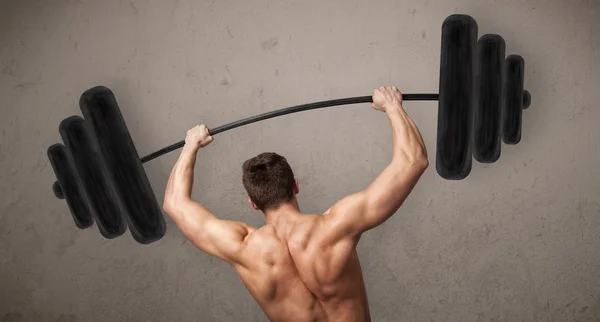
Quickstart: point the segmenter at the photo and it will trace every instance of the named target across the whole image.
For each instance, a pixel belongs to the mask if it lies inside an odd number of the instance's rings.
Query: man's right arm
[[[373,100],[373,107],[387,114],[392,129],[393,139],[393,157],[391,162],[371,184],[364,190],[344,198],[335,203],[323,217],[322,227],[330,242],[334,243],[343,239],[351,238],[357,241],[362,233],[383,223],[396,212],[408,196],[425,170],[428,166],[427,153],[422,137],[415,124],[402,107],[402,95],[395,87],[382,87],[374,91]]]

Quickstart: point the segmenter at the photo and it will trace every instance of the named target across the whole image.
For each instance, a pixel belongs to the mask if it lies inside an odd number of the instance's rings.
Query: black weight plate
[[[63,144],[54,144],[47,149],[47,154],[59,184],[61,193],[66,201],[77,227],[83,229],[91,227],[94,222],[82,188],[80,186],[76,177],[77,172],[69,161],[67,149]]]
[[[503,134],[502,139],[507,144],[515,144],[519,143],[521,139],[522,115],[524,95],[524,59],[518,55],[511,55],[506,58],[505,65],[505,84],[504,84],[506,95],[503,114],[503,122],[502,120]]]
[[[85,91],[80,98],[80,107],[90,129],[98,141],[101,153],[105,161],[107,171],[118,197],[117,199],[126,218],[133,237],[137,242],[145,244],[151,243],[165,236],[166,225],[161,210],[145,173],[143,167],[113,93],[107,87],[99,86]]]
[[[463,179],[470,173],[472,164],[471,149],[471,140],[472,113],[474,102],[474,87],[473,87],[475,55],[478,28],[476,22],[472,17],[465,15],[451,15],[444,22],[442,26],[442,35],[438,121],[438,128],[436,154],[436,170],[442,178],[456,180]]]
[[[473,113],[473,137],[474,149],[473,154],[476,160],[480,162],[489,163],[495,162],[499,159],[501,152],[501,124],[503,96],[503,66],[505,55],[505,43],[502,37],[498,35],[487,34],[481,37],[478,42],[478,61],[479,65],[475,85],[478,90],[477,95],[477,101]]]
[[[83,189],[92,215],[102,235],[106,238],[114,238],[120,236],[126,231],[126,227],[114,195],[108,182],[110,179],[105,176],[106,171],[103,170],[103,159],[98,150],[94,148],[94,142],[90,137],[89,133],[85,127],[85,123],[84,119],[78,116],[73,116],[63,120],[60,124],[59,131],[65,145],[70,153],[75,169],[77,169],[79,184]]]

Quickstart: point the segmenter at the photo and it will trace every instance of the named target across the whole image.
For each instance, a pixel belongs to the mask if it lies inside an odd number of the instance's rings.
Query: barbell
[[[66,201],[77,227],[84,229],[96,223],[102,236],[110,239],[121,235],[129,228],[134,239],[139,243],[148,244],[161,239],[166,231],[166,224],[160,207],[142,165],[158,157],[183,147],[183,140],[140,158],[135,147],[114,95],[108,87],[96,86],[81,94],[79,103],[83,116],[70,116],[60,123],[59,132],[63,141],[49,147],[47,153],[57,180],[52,186],[55,196]],[[455,14],[448,17],[442,24],[442,38],[439,94],[403,94],[403,101],[439,101],[436,155],[436,170],[441,177],[448,180],[462,180],[470,174],[473,156],[478,162],[493,163],[500,157],[501,143],[516,144],[521,140],[522,110],[530,106],[531,96],[524,88],[524,59],[517,55],[505,56],[505,42],[500,35],[487,34],[477,40],[477,24],[471,16]],[[257,115],[211,129],[210,134],[215,135],[245,125],[287,114],[328,107],[372,102],[372,96],[361,96],[293,106]]]

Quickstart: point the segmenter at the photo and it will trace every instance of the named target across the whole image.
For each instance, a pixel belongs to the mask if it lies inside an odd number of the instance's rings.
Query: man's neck
[[[266,211],[265,216],[267,224],[275,228],[279,235],[283,237],[287,237],[294,223],[301,215],[298,207],[294,202],[289,204],[284,204],[276,209]]]

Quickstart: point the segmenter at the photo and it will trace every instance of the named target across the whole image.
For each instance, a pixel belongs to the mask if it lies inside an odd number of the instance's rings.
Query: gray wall
[[[443,181],[435,171],[437,103],[405,103],[425,137],[432,164],[404,206],[388,223],[365,235],[359,245],[374,321],[598,321],[600,317],[600,182],[598,132],[600,88],[600,4],[592,1],[340,1],[228,1],[6,0],[0,3],[0,126],[3,134],[0,143],[0,320],[5,321],[261,321],[267,320],[230,267],[195,250],[169,219],[166,237],[148,246],[136,244],[129,234],[113,240],[103,239],[95,227],[82,231],[76,228],[64,202],[54,199],[50,186],[55,178],[46,156],[47,147],[59,141],[58,124],[68,115],[79,114],[78,97],[84,90],[103,83],[114,91],[141,156],[183,138],[186,129],[201,122],[213,127],[251,115],[291,105],[332,98],[370,94],[374,87],[393,83],[406,92],[438,92],[441,22],[454,12],[468,13],[478,20],[479,33],[500,33],[507,41],[507,54],[522,54],[526,60],[526,86],[533,95],[533,105],[524,113],[523,140],[518,146],[503,146],[501,160],[491,165],[474,164],[472,174],[464,181]],[[222,217],[262,225],[264,220],[247,206],[241,180],[241,162],[261,152],[274,151],[287,156],[299,179],[301,208],[307,212],[322,212],[340,197],[364,188],[391,159],[391,137],[386,118],[366,104],[303,113],[262,122],[219,135],[212,146],[200,152],[194,196]],[[166,180],[178,154],[173,153],[144,166],[158,198],[162,200]]]

